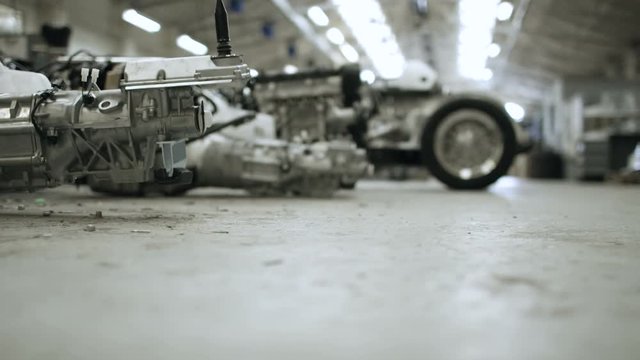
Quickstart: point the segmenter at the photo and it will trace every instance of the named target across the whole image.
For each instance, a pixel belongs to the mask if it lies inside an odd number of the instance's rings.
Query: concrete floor
[[[69,187],[33,194],[0,196],[0,359],[15,359],[511,359],[636,359],[640,357],[640,196],[639,188],[547,182],[522,182],[507,177],[487,193],[450,192],[433,182],[364,182],[357,191],[343,193],[333,200],[255,199],[233,191],[204,189],[183,198],[124,199],[97,196]],[[105,217],[98,220],[89,216],[99,209]],[[82,231],[89,224],[95,224],[96,232]],[[46,209],[56,212],[48,218],[41,215]],[[36,205],[36,198],[44,198],[47,204]]]

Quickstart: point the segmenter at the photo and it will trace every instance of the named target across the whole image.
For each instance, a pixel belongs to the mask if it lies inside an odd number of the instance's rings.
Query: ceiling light
[[[378,0],[361,0],[357,1],[349,0],[332,0],[332,1],[343,20],[352,32],[353,36],[358,42],[359,46],[367,56],[377,73],[384,79],[391,79],[396,78],[402,75],[406,61],[396,40],[394,33],[389,25]],[[354,58],[352,51],[348,51],[350,46],[345,50],[341,48],[343,56],[346,50]]]
[[[482,69],[478,75],[478,79],[484,81],[489,81],[493,78],[494,74],[492,70],[488,68],[484,68],[486,69]]]
[[[499,0],[460,0],[459,5],[459,22],[460,24],[458,38],[458,56],[457,60],[458,70],[461,76],[474,80],[487,81],[491,79],[493,75],[490,69],[486,69],[487,59],[489,55],[489,48],[493,42],[493,32],[496,22],[496,15]]]
[[[160,31],[161,25],[157,22],[147,17],[142,15],[133,9],[128,9],[122,12],[122,19],[127,22],[135,26],[148,32],[153,33]]]
[[[495,43],[491,43],[487,49],[487,55],[491,58],[496,58],[501,52],[501,46]]]
[[[524,108],[520,105],[516,103],[512,102],[507,102],[505,105],[505,109],[507,112],[515,121],[520,122],[523,120],[526,115],[526,112]]]
[[[376,78],[376,76],[374,72],[370,70],[366,69],[361,71],[360,76],[361,81],[368,84],[372,84],[375,82]]]
[[[360,57],[357,51],[354,47],[347,43],[344,44],[340,46],[340,50],[345,58],[350,62],[353,63],[359,62],[358,61]]]
[[[331,42],[336,45],[341,45],[345,42],[345,38],[342,32],[338,29],[334,27],[329,29],[326,33],[326,35],[330,42]]]
[[[289,74],[294,74],[298,72],[299,70],[297,66],[290,64],[286,64],[283,69],[284,73]]]
[[[3,35],[10,34],[22,34],[24,29],[23,20],[24,16],[23,12],[17,9],[4,5],[0,4],[0,31]]]
[[[179,47],[195,55],[204,55],[208,53],[208,47],[205,45],[195,40],[188,35],[183,34],[177,38],[176,43]]]
[[[323,27],[327,26],[329,23],[329,19],[325,12],[324,13],[323,9],[318,6],[314,6],[310,8],[309,8],[307,12],[308,17],[317,25]]]
[[[506,1],[499,3],[497,10],[497,14],[496,16],[499,21],[506,21],[510,19],[512,15],[514,10],[514,5],[510,2]]]

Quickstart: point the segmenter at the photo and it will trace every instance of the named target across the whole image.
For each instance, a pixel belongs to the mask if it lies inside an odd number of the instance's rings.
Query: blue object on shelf
[[[230,8],[232,12],[237,13],[242,13],[244,10],[244,0],[231,0],[230,4]]]
[[[275,35],[275,28],[274,30],[275,25],[272,21],[267,21],[263,23],[262,28],[262,32],[264,36],[265,37],[269,39],[273,39]]]
[[[287,51],[289,58],[293,58],[292,59],[297,57],[297,47],[295,42],[290,42],[287,46]]]

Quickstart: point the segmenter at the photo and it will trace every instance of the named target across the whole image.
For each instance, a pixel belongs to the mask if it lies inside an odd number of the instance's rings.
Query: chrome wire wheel
[[[453,112],[444,118],[434,134],[433,145],[435,158],[446,172],[463,180],[471,180],[480,178],[492,173],[498,166],[505,150],[503,133],[498,124],[490,115],[482,111],[474,109],[465,109]]]

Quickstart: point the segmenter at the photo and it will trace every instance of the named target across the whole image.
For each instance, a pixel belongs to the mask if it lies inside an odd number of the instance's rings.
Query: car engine
[[[94,191],[118,195],[130,195],[139,196],[154,193],[169,195],[178,195],[197,187],[221,187],[243,189],[254,195],[269,196],[290,195],[308,197],[330,197],[345,184],[354,184],[365,174],[369,166],[364,149],[358,149],[351,141],[337,140],[311,143],[289,142],[275,138],[275,118],[262,113],[255,114],[230,105],[225,98],[218,93],[209,91],[203,91],[200,98],[206,110],[213,114],[213,122],[204,135],[196,139],[192,139],[187,142],[187,159],[186,168],[194,174],[194,182],[187,184],[169,185],[147,184],[117,184],[111,181],[91,178],[89,184]]]
[[[157,182],[166,183],[183,183],[192,181],[186,168],[186,139],[204,134],[207,116],[203,104],[198,102],[198,89],[216,89],[224,87],[243,87],[250,77],[249,69],[240,57],[233,54],[228,43],[228,25],[226,15],[217,8],[216,17],[219,44],[217,56],[203,56],[130,62],[125,65],[124,76],[119,85],[119,89],[101,90],[95,83],[100,75],[97,69],[82,68],[82,90],[60,91],[53,87],[46,78],[39,74],[0,68],[0,190],[31,190],[75,182],[87,177],[106,179],[116,184]]]

